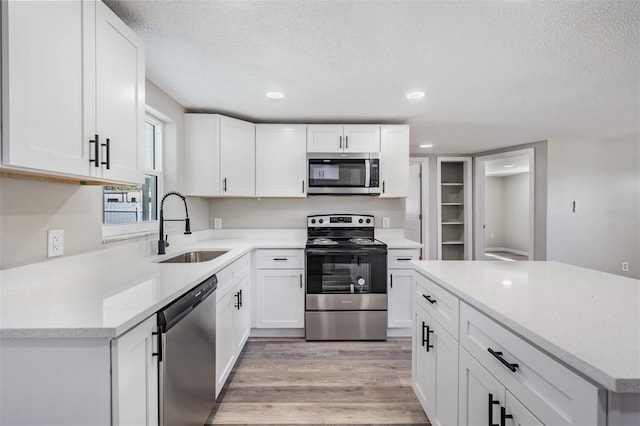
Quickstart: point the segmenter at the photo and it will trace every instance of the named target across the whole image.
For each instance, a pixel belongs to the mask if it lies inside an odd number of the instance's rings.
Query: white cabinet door
[[[433,401],[429,399],[430,394],[429,383],[430,375],[429,371],[431,367],[431,358],[429,352],[426,351],[426,328],[428,315],[416,307],[414,315],[415,324],[414,328],[412,366],[412,373],[413,387],[417,397],[427,414],[433,411],[433,407],[428,405]]]
[[[343,131],[344,137],[343,150],[346,152],[362,153],[375,152],[380,152],[380,126],[376,125],[345,125]]]
[[[501,408],[500,420],[502,423],[502,417],[506,418],[504,424],[511,426],[544,426],[544,424],[539,420],[519,401],[508,391],[506,393],[506,407]]]
[[[216,308],[216,399],[222,389],[233,367],[235,359],[234,355],[235,351],[235,344],[233,322],[235,303],[235,289],[233,289],[217,301]]]
[[[85,68],[93,69],[92,49],[86,49],[83,43],[84,34],[90,34],[94,29],[90,19],[95,13],[95,5],[91,2],[60,2],[2,1],[3,83],[2,111],[3,115],[2,144],[2,163],[6,165],[73,175],[85,176],[89,175],[89,139],[85,139],[83,131],[84,103],[90,101],[92,96],[83,72]]]
[[[459,425],[473,425],[484,426],[488,424],[498,424],[500,416],[500,406],[504,404],[505,388],[483,367],[464,349],[460,346],[459,355]]]
[[[388,328],[411,328],[412,282],[413,274],[411,269],[389,269],[388,286]]]
[[[232,291],[236,299],[233,318],[234,337],[235,345],[235,352],[236,356],[240,354],[250,334],[251,322],[251,318],[250,314],[251,310],[250,287],[250,276],[248,273],[236,286]]]
[[[305,298],[304,281],[304,269],[295,269],[287,270],[281,269],[279,270],[258,270],[256,283],[257,293],[256,301],[257,305],[256,327],[261,328],[304,328],[304,302]]]
[[[381,126],[380,149],[380,176],[382,190],[380,198],[394,198],[407,197],[409,190],[409,150],[410,146],[409,131],[409,126],[405,125],[389,125],[385,126]]]
[[[430,319],[430,328],[434,330],[429,339],[429,343],[435,347],[429,350],[433,350],[435,376],[431,378],[435,384],[435,392],[431,395],[435,400],[435,416],[431,420],[432,424],[437,425],[458,425],[458,342],[441,327],[435,320]]]
[[[144,51],[142,42],[103,2],[99,1],[96,4],[96,34],[95,38],[96,58],[96,128],[95,133],[99,135],[102,144],[109,145],[101,147],[100,159],[103,164],[102,171],[103,178],[110,181],[135,182],[142,183],[144,179],[144,97],[145,76]]]
[[[339,152],[343,151],[343,125],[307,125],[307,152]]]
[[[414,348],[416,352],[414,370],[414,388],[432,425],[458,425],[458,342],[450,335],[429,315],[419,306],[415,304],[415,325]]]
[[[185,194],[195,196],[217,196],[221,194],[220,172],[219,168],[220,158],[220,146],[219,131],[220,123],[219,116],[211,114],[186,113],[184,117],[185,124],[184,133],[184,151],[183,156],[184,172],[182,189]]]
[[[156,350],[153,335],[157,327],[156,316],[154,315],[112,342],[112,371],[113,425],[158,425],[158,363],[156,358],[153,354]]]
[[[306,125],[301,125],[257,124],[256,129],[256,197],[306,197],[305,185],[306,175]]]
[[[255,124],[227,117],[220,116],[220,175],[222,186],[222,195],[233,196],[255,196]]]

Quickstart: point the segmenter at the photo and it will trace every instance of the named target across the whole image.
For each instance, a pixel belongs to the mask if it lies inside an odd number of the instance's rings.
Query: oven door
[[[322,249],[306,249],[306,310],[386,309],[387,293],[386,277],[387,273],[387,260],[386,249],[378,252],[350,251]]]

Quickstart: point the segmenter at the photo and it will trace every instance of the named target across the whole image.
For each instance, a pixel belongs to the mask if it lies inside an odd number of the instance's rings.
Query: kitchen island
[[[413,261],[415,280],[414,388],[433,424],[440,418],[462,424],[472,423],[475,415],[499,419],[522,406],[526,411],[519,421],[529,415],[543,424],[640,424],[640,281],[632,279],[555,262],[441,261]],[[430,400],[429,373],[420,366],[429,362],[439,376],[453,378],[457,386],[444,386],[439,393],[457,396],[457,404],[444,405]],[[480,396],[482,413],[474,413],[474,392],[481,388],[487,392]],[[456,368],[441,355],[446,348],[449,357],[459,356]],[[427,346],[433,358],[420,362]]]

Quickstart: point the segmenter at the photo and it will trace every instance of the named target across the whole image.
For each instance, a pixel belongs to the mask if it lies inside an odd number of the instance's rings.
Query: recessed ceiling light
[[[510,168],[515,167],[511,164],[507,164],[507,165],[502,166],[505,168]]]
[[[406,95],[407,98],[410,99],[418,99],[423,97],[426,95],[425,92],[419,91],[414,91],[416,92],[411,92]]]
[[[273,99],[280,99],[284,98],[285,95],[283,93],[279,92],[267,92],[266,95],[268,98]]]
[[[432,148],[433,146],[433,144],[429,144],[431,143],[427,144],[422,144],[418,146],[421,148]]]

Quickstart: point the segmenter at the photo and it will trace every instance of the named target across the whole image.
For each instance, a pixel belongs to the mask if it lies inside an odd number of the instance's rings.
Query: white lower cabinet
[[[218,283],[216,310],[216,399],[224,386],[249,336],[251,327],[250,284],[250,267],[248,261],[250,255],[247,255],[217,273]]]
[[[413,374],[414,390],[432,425],[458,425],[458,342],[450,335],[429,315],[419,306],[415,304],[415,332],[413,342]]]
[[[154,315],[123,335],[113,340],[111,345],[112,357],[112,381],[113,425],[158,425],[158,363],[155,355],[157,342],[154,336],[157,326],[156,316]]]
[[[414,282],[414,329],[412,379],[415,392],[432,424],[487,425],[607,425],[605,391],[587,381],[498,323],[421,274],[416,272]],[[452,411],[457,412],[457,418],[451,415]]]
[[[304,328],[305,279],[304,260],[304,250],[294,249],[263,249],[256,252],[257,265],[256,276],[256,328],[269,329],[281,329]]]
[[[388,249],[388,256],[388,328],[404,328],[409,329],[412,325],[412,291],[413,270],[410,268],[409,261],[419,259],[420,249]]]
[[[460,423],[467,425],[481,425],[494,424],[516,426],[527,426],[544,425],[494,377],[468,353],[465,349],[461,348],[460,353],[459,411]]]
[[[304,302],[305,298],[304,281],[304,269],[257,270],[257,312],[256,324],[257,328],[304,328]]]

